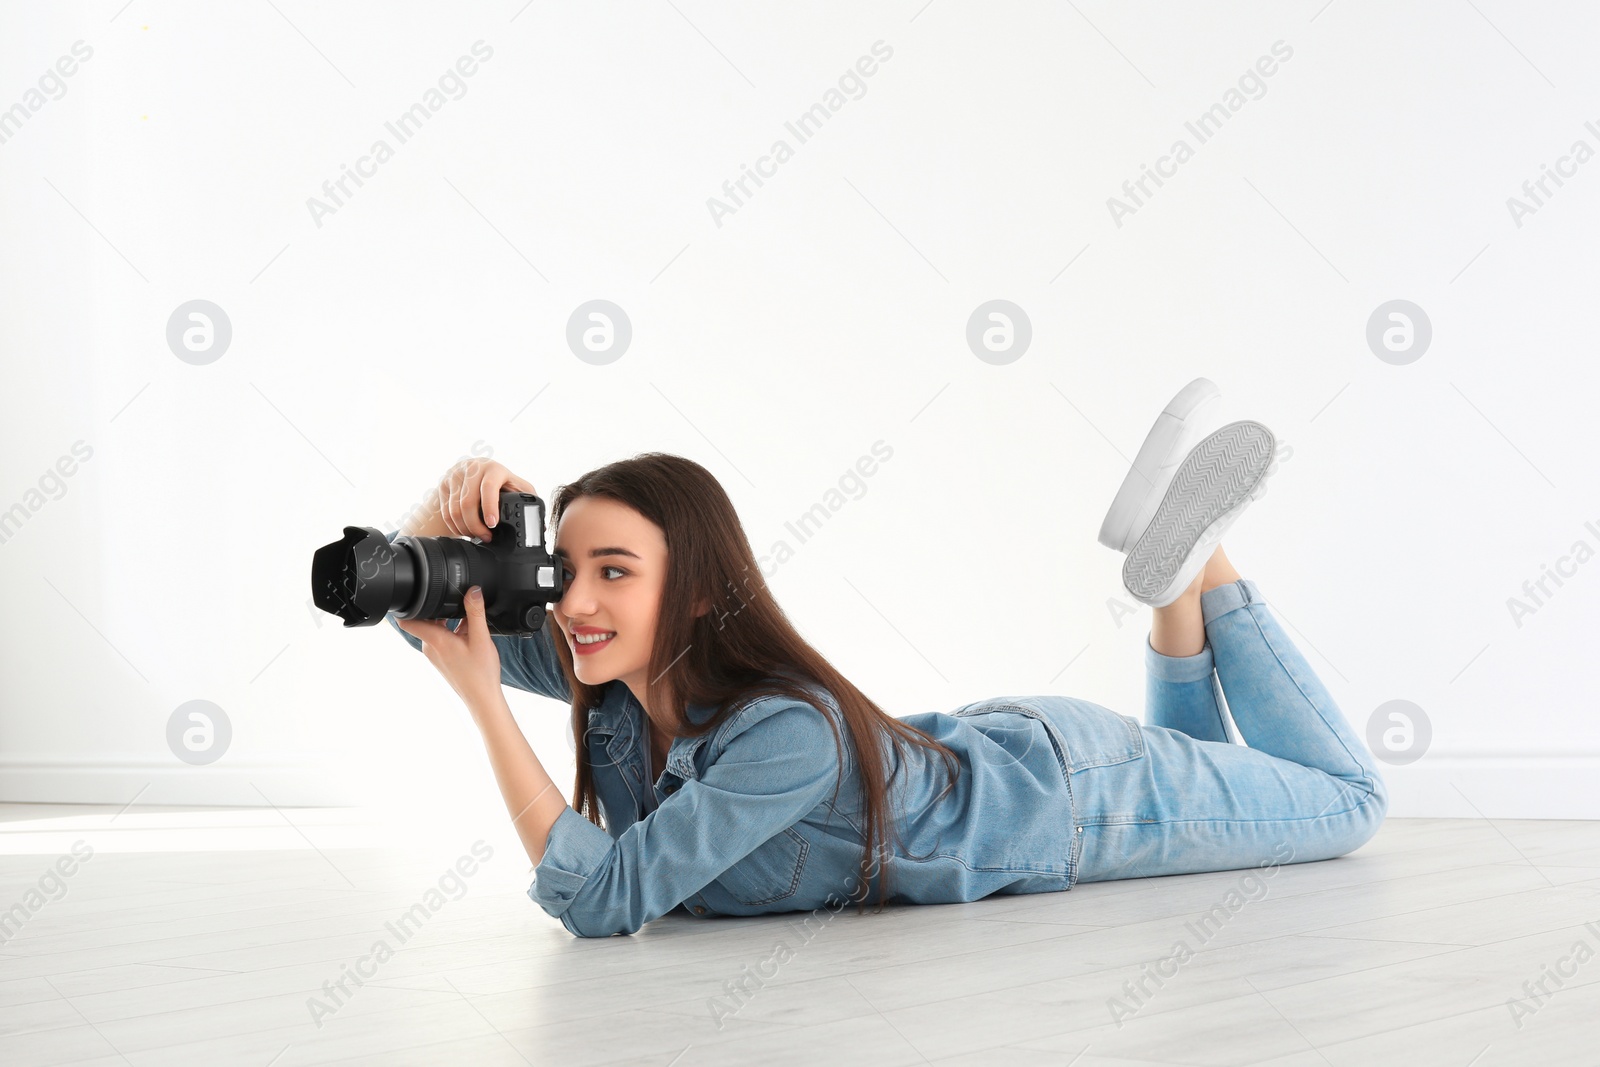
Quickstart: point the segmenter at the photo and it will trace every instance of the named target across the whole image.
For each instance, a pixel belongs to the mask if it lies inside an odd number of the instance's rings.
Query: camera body
[[[544,622],[547,604],[562,599],[564,586],[562,568],[544,545],[545,504],[537,495],[501,489],[497,523],[488,542],[459,537],[398,535],[392,543],[375,527],[345,526],[343,538],[319,548],[314,555],[312,573],[313,600],[318,608],[340,617],[346,627],[375,625],[391,613],[406,619],[464,619],[464,596],[474,584],[483,590],[485,617],[491,634],[526,637],[538,633]]]

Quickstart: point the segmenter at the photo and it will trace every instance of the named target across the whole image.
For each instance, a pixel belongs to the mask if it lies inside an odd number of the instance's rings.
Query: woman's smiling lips
[[[574,652],[578,655],[592,655],[607,647],[615,635],[615,631],[607,631],[597,627],[589,626],[575,626],[571,628]],[[610,635],[601,640],[588,642],[577,641],[578,636]]]

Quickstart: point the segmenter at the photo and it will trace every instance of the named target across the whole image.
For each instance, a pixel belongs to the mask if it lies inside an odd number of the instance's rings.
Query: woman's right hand
[[[414,535],[437,533],[436,527],[441,527],[448,536],[472,536],[484,541],[492,540],[491,527],[497,523],[499,495],[502,488],[535,494],[534,486],[496,461],[479,458],[461,460],[446,472],[436,487],[430,491],[425,510],[425,520],[417,529],[401,530]]]

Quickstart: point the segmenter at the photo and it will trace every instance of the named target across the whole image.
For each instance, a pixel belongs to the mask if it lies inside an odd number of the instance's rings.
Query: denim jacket
[[[636,932],[644,923],[677,909],[698,917],[828,909],[876,899],[883,872],[872,864],[867,885],[859,879],[865,836],[856,753],[835,701],[822,689],[808,686],[812,701],[767,695],[731,708],[719,725],[702,736],[673,738],[660,778],[648,782],[648,719],[626,684],[608,682],[598,706],[587,709],[586,747],[605,827],[601,829],[569,805],[553,823],[527,895],[574,935],[589,937]],[[949,792],[941,754],[910,744],[887,765],[892,824],[897,822],[901,840],[879,864],[891,873],[891,903],[938,903],[974,900],[992,894],[1068,890],[1075,880],[1082,838],[1074,823],[1070,776],[1075,770],[1138,758],[1145,751],[1138,721],[1066,696],[995,697],[945,712],[900,717],[955,750],[961,773]],[[572,697],[554,646],[557,627],[549,622],[532,637],[495,636],[504,684],[570,704]],[[696,724],[708,721],[720,709],[691,703],[687,713]],[[839,752],[825,714],[837,725],[846,748],[842,779]],[[418,651],[422,642],[399,628],[393,615],[388,621]]]

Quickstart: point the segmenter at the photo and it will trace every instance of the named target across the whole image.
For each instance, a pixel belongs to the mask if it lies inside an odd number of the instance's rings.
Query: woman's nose
[[[592,613],[594,609],[593,597],[585,583],[579,579],[574,579],[564,586],[562,599],[558,603],[559,608],[570,617],[581,617]]]

